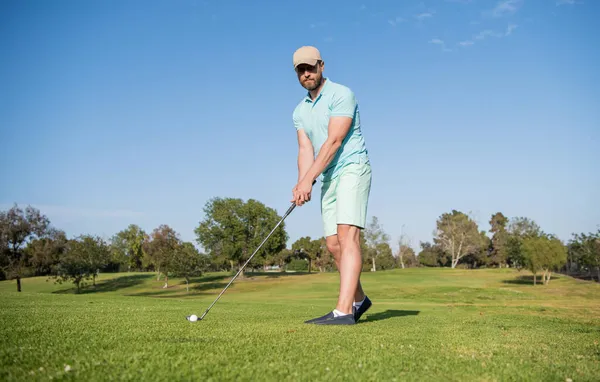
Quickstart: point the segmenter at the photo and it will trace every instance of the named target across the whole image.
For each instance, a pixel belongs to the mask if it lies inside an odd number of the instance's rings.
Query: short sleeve
[[[297,131],[303,129],[303,127],[301,123],[300,119],[297,114],[297,113],[296,109],[293,114],[293,122],[294,126]]]
[[[352,118],[355,116],[355,112],[357,105],[354,93],[348,88],[344,88],[336,91],[334,96],[332,97],[331,112],[330,116],[343,116]]]

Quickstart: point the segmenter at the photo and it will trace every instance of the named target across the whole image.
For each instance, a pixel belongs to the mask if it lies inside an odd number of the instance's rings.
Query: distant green
[[[325,313],[336,305],[338,274],[263,273],[236,280],[202,322],[190,323],[184,318],[191,313],[201,315],[232,276],[226,273],[210,274],[194,279],[187,294],[183,280],[170,278],[168,290],[152,273],[101,274],[96,289],[87,285],[81,294],[75,294],[72,284],[55,284],[44,277],[23,279],[23,292],[17,293],[14,281],[0,281],[0,380],[52,380],[219,381],[228,380],[259,381],[266,380],[317,381],[349,380],[364,381],[450,380],[501,381],[599,381],[600,372],[600,284],[555,274],[549,285],[532,286],[530,273],[510,270],[469,270],[430,268],[414,268],[362,273],[363,284],[374,305],[358,325],[342,327],[306,325],[302,321]]]

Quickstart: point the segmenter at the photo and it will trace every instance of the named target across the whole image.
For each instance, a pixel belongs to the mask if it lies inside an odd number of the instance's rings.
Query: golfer
[[[371,185],[371,167],[364,139],[361,132],[360,116],[355,95],[349,88],[324,77],[324,62],[318,49],[310,46],[303,46],[293,53],[293,64],[300,84],[308,91],[293,111],[293,122],[296,129],[299,148],[298,155],[298,182],[294,188],[292,201],[299,207],[311,199],[313,181],[321,176],[321,211],[327,248],[333,255],[340,274],[340,286],[337,306],[326,315],[306,321],[306,323],[333,325],[354,325],[370,307],[371,302],[364,292],[360,282],[362,259],[359,238],[360,230],[365,228],[368,202]]]

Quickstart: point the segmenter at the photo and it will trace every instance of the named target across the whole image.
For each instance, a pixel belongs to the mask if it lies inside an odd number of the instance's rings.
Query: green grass
[[[184,316],[194,313],[200,316],[230,279],[230,273],[210,274],[194,280],[188,294],[181,279],[170,279],[171,288],[163,289],[155,274],[106,274],[100,276],[96,289],[87,286],[81,294],[75,294],[72,284],[57,285],[43,278],[23,279],[23,292],[17,294],[15,281],[0,282],[0,380],[157,380],[186,380],[209,381],[236,380],[378,380],[457,380],[498,381],[502,380],[597,381],[600,374],[600,284],[578,280],[559,275],[546,286],[529,284],[528,273],[502,270],[407,269],[363,274],[363,285],[375,304],[358,325],[343,327],[306,325],[302,321],[325,313],[334,307],[338,288],[338,274],[260,274],[235,281],[202,322],[188,323]]]

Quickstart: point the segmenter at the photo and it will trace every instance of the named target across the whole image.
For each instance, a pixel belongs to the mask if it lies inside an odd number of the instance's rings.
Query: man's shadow
[[[409,310],[385,310],[387,311],[370,314],[366,313],[366,318],[363,322],[375,322],[373,321],[383,320],[395,317],[411,316],[418,315],[421,311]]]

